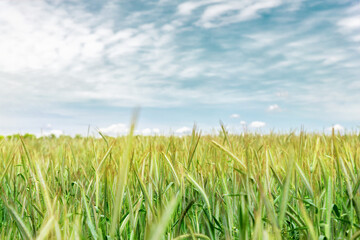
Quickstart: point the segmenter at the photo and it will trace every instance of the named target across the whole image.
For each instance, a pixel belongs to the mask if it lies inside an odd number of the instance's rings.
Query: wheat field
[[[115,138],[105,136],[101,138],[89,137],[47,137],[35,138],[30,135],[9,137],[0,139],[0,179],[1,183],[0,220],[0,239],[215,239],[356,239],[360,234],[360,197],[359,193],[360,177],[359,169],[360,136],[355,134],[329,135],[302,132],[298,134],[254,134],[232,135],[223,128],[217,135],[203,135],[195,129],[191,136],[135,136],[131,135]]]

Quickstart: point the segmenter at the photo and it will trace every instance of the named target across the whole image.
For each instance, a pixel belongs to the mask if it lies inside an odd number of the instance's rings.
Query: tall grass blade
[[[215,141],[213,140],[212,142],[217,148],[221,150],[233,159],[239,163],[242,169],[243,170],[247,170],[247,168],[243,162],[231,152],[226,148],[221,145]]]
[[[22,219],[17,212],[12,206],[5,204],[5,205],[9,212],[11,216],[14,220],[18,229],[21,234],[22,238],[25,240],[31,240],[32,238],[31,232],[23,221]]]
[[[133,136],[138,113],[139,112],[135,111],[131,122],[131,126],[129,134],[127,138],[127,143],[126,148],[123,155],[119,160],[118,180],[117,185],[116,194],[113,211],[112,216],[110,231],[110,236],[113,237],[115,236],[116,229],[118,226],[119,218],[123,200],[124,193],[127,181],[128,174],[130,165],[131,151],[132,153]]]
[[[179,193],[177,196],[173,197],[173,198],[167,205],[158,223],[154,226],[152,226],[152,230],[150,234],[149,240],[157,240],[162,239],[163,236],[165,232],[171,221],[173,215],[181,199],[181,195]]]

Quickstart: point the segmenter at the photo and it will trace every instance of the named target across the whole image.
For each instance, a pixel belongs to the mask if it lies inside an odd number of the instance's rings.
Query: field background
[[[261,134],[229,135],[224,128],[218,135],[202,136],[197,130],[190,136],[179,137],[171,136],[130,136],[116,138],[106,137],[101,138],[87,137],[51,137],[35,138],[30,135],[5,138],[0,140],[0,179],[1,183],[0,218],[0,239],[154,239],[352,239],[360,235],[360,198],[359,194],[360,176],[359,172],[360,136],[353,134],[347,135],[293,134]]]

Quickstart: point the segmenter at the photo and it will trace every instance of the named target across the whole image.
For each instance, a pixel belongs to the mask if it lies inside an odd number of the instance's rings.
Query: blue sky
[[[50,132],[71,134],[86,133],[89,125],[94,129],[98,127],[109,134],[125,133],[133,107],[141,106],[138,131],[145,134],[172,131],[185,132],[195,123],[205,131],[218,127],[220,119],[230,128],[239,131],[246,125],[249,129],[287,131],[303,127],[310,131],[321,131],[335,124],[346,129],[358,129],[360,122],[360,1],[245,0],[151,1],[14,1],[6,0],[0,2],[0,134]]]

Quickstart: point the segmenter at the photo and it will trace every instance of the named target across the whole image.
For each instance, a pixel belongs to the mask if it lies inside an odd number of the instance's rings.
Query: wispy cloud
[[[207,7],[204,12],[199,21],[198,24],[206,28],[216,27],[238,22],[249,20],[255,18],[259,16],[259,11],[269,9],[280,5],[282,1],[278,0],[269,0],[265,1],[252,1],[248,2],[230,1],[225,3]]]
[[[338,25],[348,31],[353,30],[355,30],[360,28],[360,16],[358,15],[350,17],[349,17],[342,19],[338,22]]]
[[[220,0],[203,0],[201,1],[190,1],[182,3],[178,6],[178,13],[181,15],[189,15],[193,13],[193,11],[200,7],[210,4],[216,3],[220,3],[224,1]]]
[[[176,84],[165,81],[164,77],[175,76],[183,70],[185,76],[193,76],[194,71],[186,72],[187,64],[175,62],[174,49],[172,45],[173,33],[170,26],[178,23],[166,23],[167,28],[156,27],[151,23],[145,23],[136,27],[123,27],[115,29],[114,25],[117,19],[109,18],[106,13],[100,12],[96,14],[86,11],[82,5],[77,4],[72,8],[55,5],[45,2],[22,2],[2,1],[0,7],[0,32],[3,37],[0,40],[0,66],[2,70],[2,78],[16,78],[17,82],[2,82],[12,93],[8,96],[16,99],[15,91],[24,96],[26,92],[32,92],[34,97],[39,99],[38,104],[45,98],[57,101],[87,101],[91,99],[107,101],[117,105],[125,105],[129,106],[139,104],[156,105],[160,104],[160,99],[153,96],[156,88],[159,96],[168,97],[167,104],[176,104],[176,99],[172,98],[170,93]]]
[[[337,22],[338,27],[340,32],[346,36],[351,41],[357,42],[360,41],[360,37],[359,33],[360,27],[360,16],[359,14],[360,4],[358,4],[348,8],[345,15],[340,19]]]
[[[239,115],[246,116],[238,109],[248,110],[246,117],[252,119],[261,118],[265,107],[277,104],[268,111],[285,109],[296,112],[299,119],[312,118],[318,113],[316,120],[353,121],[360,120],[359,99],[360,52],[358,26],[358,4],[317,3],[313,4],[307,1],[269,0],[251,0],[247,1],[215,0],[185,1],[179,4],[168,0],[146,2],[141,9],[136,3],[128,5],[121,1],[102,3],[95,11],[87,6],[92,3],[77,2],[69,3],[62,1],[14,1],[6,0],[0,2],[0,84],[0,110],[2,126],[16,125],[12,119],[23,119],[24,114],[34,122],[41,118],[38,128],[44,123],[60,118],[77,119],[81,116],[103,115],[99,119],[106,119],[111,109],[120,108],[124,109],[139,105],[145,108],[158,109],[183,108],[194,112],[198,108],[218,108],[220,117],[225,113],[220,110],[224,105],[230,111],[239,111]],[[190,113],[183,117],[189,121],[179,122],[175,126],[185,125],[194,120]],[[203,116],[211,115],[210,109]],[[83,125],[89,124],[81,119]]]
[[[201,7],[204,8],[201,15],[200,19],[197,21],[197,25],[207,28],[219,27],[225,25],[250,20],[259,17],[261,11],[262,11],[276,7],[284,3],[280,0],[265,0],[267,1],[260,0],[244,1],[222,0],[206,0],[204,1],[190,1],[183,3],[178,6],[178,13],[182,15],[189,15],[195,10]]]

